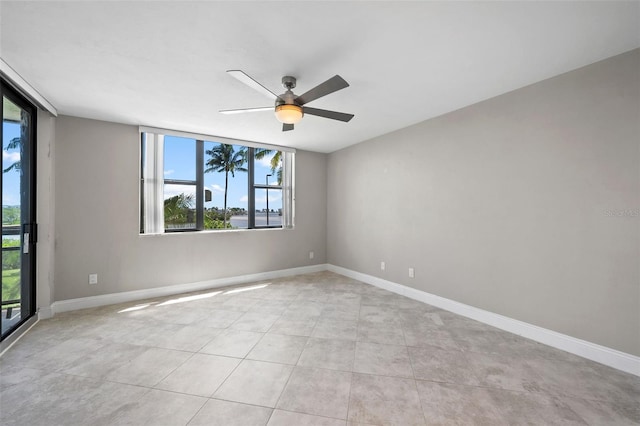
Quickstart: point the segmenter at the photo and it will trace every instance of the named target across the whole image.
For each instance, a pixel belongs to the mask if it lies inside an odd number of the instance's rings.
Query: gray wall
[[[272,230],[175,234],[156,236],[139,236],[138,187],[139,137],[137,127],[72,117],[61,116],[56,120],[55,161],[55,300],[61,300],[207,280],[277,270],[326,262],[326,155],[301,151],[296,154],[296,226],[294,230]],[[88,285],[88,273],[99,273],[99,284],[92,286]],[[311,261],[307,253],[312,249],[316,257]]]
[[[640,355],[640,217],[640,50],[636,50],[330,154],[328,165],[328,262],[636,355]],[[416,278],[408,278],[408,267],[415,267]],[[386,261],[386,272],[380,270],[380,261]]]
[[[49,308],[53,301],[54,271],[55,225],[55,199],[54,195],[55,177],[53,172],[55,153],[55,118],[46,111],[38,110],[37,123],[37,147],[36,151],[37,171],[37,192],[36,209],[38,228],[38,241],[36,259],[36,303],[38,308],[45,308],[50,315]]]

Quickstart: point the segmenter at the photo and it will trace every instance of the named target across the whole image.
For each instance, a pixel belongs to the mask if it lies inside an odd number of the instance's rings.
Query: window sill
[[[178,231],[159,233],[155,234],[141,233],[137,234],[141,237],[159,237],[173,235],[199,235],[203,234],[207,235],[216,234],[239,233],[262,231],[291,231],[295,229],[295,226],[290,228],[274,227],[266,228],[257,228],[247,229],[243,228],[239,229],[213,230],[204,230],[182,231]]]

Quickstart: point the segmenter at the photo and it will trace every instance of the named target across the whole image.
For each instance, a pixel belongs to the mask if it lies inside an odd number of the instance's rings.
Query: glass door
[[[36,109],[2,80],[0,84],[0,93],[2,97],[2,126],[0,132],[3,150],[3,158],[1,178],[2,212],[2,287],[0,297],[1,307],[0,324],[2,341],[15,329],[35,314],[35,243],[36,239],[35,212],[35,128]]]

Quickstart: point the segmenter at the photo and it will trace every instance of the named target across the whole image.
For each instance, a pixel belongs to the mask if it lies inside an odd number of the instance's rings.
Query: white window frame
[[[295,154],[296,150],[292,148],[243,140],[150,127],[140,125],[139,129],[140,139],[140,170],[139,174],[140,182],[140,234],[145,235],[165,234],[164,219],[164,136],[177,136],[196,140],[242,146],[250,148],[259,148],[282,152],[283,169],[282,174],[282,227],[268,227],[268,229],[293,229],[295,222]],[[212,230],[194,229],[189,231],[196,232],[250,231],[264,229],[264,227],[254,227],[249,228]],[[249,197],[255,197],[255,183],[249,180]],[[255,210],[247,212],[250,216],[255,214]]]

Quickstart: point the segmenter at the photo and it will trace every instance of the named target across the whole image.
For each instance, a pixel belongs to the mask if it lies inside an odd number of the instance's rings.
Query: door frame
[[[37,169],[36,165],[37,149],[37,120],[38,108],[8,81],[0,76],[0,97],[6,97],[21,108],[29,111],[31,116],[29,144],[23,152],[22,163],[27,165],[28,189],[26,196],[21,192],[21,207],[27,203],[29,211],[26,219],[21,215],[20,231],[21,237],[21,252],[25,244],[28,244],[29,251],[28,255],[21,253],[21,319],[5,336],[0,335],[0,351],[5,349],[7,342],[10,346],[13,337],[22,333],[15,333],[23,327],[29,321],[29,326],[34,322],[36,313],[36,253],[37,231],[36,219],[37,183]],[[28,292],[26,297],[28,306],[26,310],[22,310],[24,289]],[[29,241],[24,242],[25,227],[29,227]],[[4,173],[0,172],[0,189]],[[0,140],[2,140],[2,129],[0,125]]]

